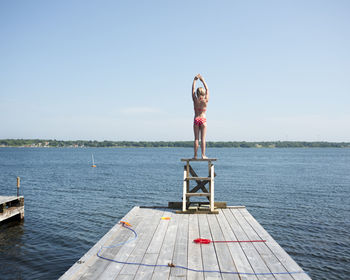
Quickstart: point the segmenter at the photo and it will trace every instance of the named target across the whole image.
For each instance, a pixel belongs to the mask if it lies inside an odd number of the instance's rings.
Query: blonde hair
[[[198,87],[196,93],[197,97],[199,97],[201,95],[205,96],[206,94],[206,90],[202,87]]]

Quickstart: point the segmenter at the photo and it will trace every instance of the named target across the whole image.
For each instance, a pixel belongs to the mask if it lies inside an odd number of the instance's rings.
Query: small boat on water
[[[91,154],[92,158],[92,163],[91,167],[96,167],[95,163],[94,162],[94,158],[93,154]]]

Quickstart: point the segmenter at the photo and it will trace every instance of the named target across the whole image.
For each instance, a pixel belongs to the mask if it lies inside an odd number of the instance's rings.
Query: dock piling
[[[20,177],[17,177],[17,197],[19,197],[20,181]]]

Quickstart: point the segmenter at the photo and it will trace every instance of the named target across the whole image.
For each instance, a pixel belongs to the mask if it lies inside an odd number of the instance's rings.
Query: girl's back
[[[194,107],[195,117],[205,117],[205,114],[207,109],[207,105],[208,101],[203,96],[199,96],[201,97],[194,99]]]

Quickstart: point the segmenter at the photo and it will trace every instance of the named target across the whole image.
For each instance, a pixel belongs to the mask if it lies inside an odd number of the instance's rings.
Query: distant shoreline
[[[41,148],[63,148],[67,147],[72,148],[87,148],[89,147],[118,148],[193,148],[193,141],[106,141],[100,141],[78,140],[71,141],[40,139],[0,139],[0,147]],[[301,141],[258,141],[254,142],[238,141],[207,141],[207,147],[210,148],[214,147],[217,148],[350,148],[350,142],[327,142],[319,141],[315,142]]]

